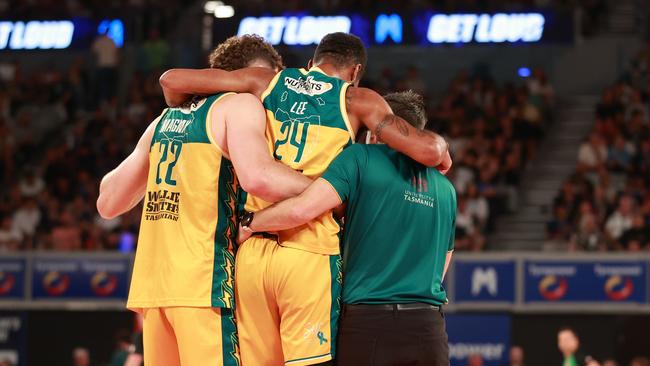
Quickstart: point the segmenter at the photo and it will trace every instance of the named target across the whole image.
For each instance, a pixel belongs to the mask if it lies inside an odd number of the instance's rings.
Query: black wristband
[[[239,218],[240,224],[241,226],[246,227],[250,227],[251,224],[254,218],[254,213],[245,211],[245,212],[241,214]]]

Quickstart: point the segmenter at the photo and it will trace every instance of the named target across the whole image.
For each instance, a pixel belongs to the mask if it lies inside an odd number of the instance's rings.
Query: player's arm
[[[120,215],[130,210],[139,203],[144,196],[146,188],[147,178],[149,167],[149,150],[154,132],[158,119],[147,127],[147,129],[141,137],[134,150],[119,166],[104,176],[101,182],[99,195],[96,205],[99,213],[103,218],[110,219]]]
[[[127,359],[125,361],[124,366],[141,366],[144,360],[142,355],[133,353],[128,355]]]
[[[377,93],[371,89],[351,87],[347,90],[346,100],[348,112],[377,136],[380,140],[396,150],[427,166],[435,167],[441,164],[445,158],[448,151],[448,145],[444,138],[434,132],[417,129],[401,118],[395,115],[386,101]]]
[[[275,160],[270,153],[265,134],[266,128],[266,117],[264,109],[258,98],[251,94],[239,94],[228,97],[224,102],[224,108],[220,109],[226,112],[226,136],[229,155],[237,173],[238,179],[243,189],[249,193],[270,202],[276,202],[300,194],[312,183],[311,179]]]
[[[310,185],[304,192],[297,196],[278,203],[256,213],[249,227],[254,232],[280,231],[293,228],[304,224],[312,220],[322,214],[338,206],[342,203],[339,196],[330,183],[320,177]],[[247,239],[249,235],[242,230],[239,230],[239,241],[241,242]]]
[[[209,95],[221,92],[245,92],[253,94],[260,97],[271,81],[275,76],[275,72],[267,68],[253,67],[232,71],[228,71],[217,69],[171,69],[162,74],[159,80],[167,105],[173,107],[178,106],[189,99],[194,95]]]
[[[450,232],[448,244],[448,250],[446,256],[443,273],[442,279],[444,280],[445,277],[452,259],[453,254],[455,246],[456,217],[457,213],[457,202],[456,193],[453,189],[451,193],[452,197],[452,226]]]
[[[298,196],[281,202],[255,213],[253,220],[249,225],[249,232],[239,229],[239,242],[245,241],[251,232],[279,231],[288,229],[305,224],[322,214],[338,206],[343,202],[348,200],[351,195],[360,186],[360,175],[359,171],[367,166],[367,155],[362,146],[356,145],[344,150],[330,165],[322,177],[313,182],[305,191]]]

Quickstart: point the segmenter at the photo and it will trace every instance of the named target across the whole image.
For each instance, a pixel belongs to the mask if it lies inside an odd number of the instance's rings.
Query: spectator
[[[28,169],[19,183],[19,187],[22,195],[26,197],[33,197],[37,195],[43,191],[45,187],[45,183],[41,177],[37,176],[33,169]]]
[[[634,150],[625,140],[622,135],[618,135],[615,139],[613,146],[610,147],[608,151],[607,165],[609,169],[613,171],[626,172],[631,168],[632,160],[634,154]]]
[[[488,202],[484,197],[480,195],[477,188],[475,184],[470,184],[467,188],[467,209],[468,213],[472,216],[473,220],[477,223],[480,228],[485,228],[489,214],[489,209]]]
[[[484,364],[484,362],[482,356],[478,354],[473,354],[469,356],[467,360],[467,366],[483,366]]]
[[[632,227],[632,221],[634,214],[634,202],[632,197],[628,196],[623,196],[619,199],[619,203],[617,208],[609,217],[606,222],[605,227],[606,232],[612,239],[617,240],[620,238],[624,231]]]
[[[579,149],[578,158],[579,167],[586,171],[594,171],[607,161],[607,148],[601,136],[597,133],[593,132],[587,141],[582,144]]]
[[[628,248],[631,241],[636,241],[642,247],[647,247],[650,243],[650,226],[646,225],[646,222],[644,216],[640,214],[633,216],[632,227],[623,232],[619,241],[621,247]]]
[[[73,214],[68,209],[64,209],[61,215],[60,222],[52,230],[52,247],[56,250],[78,250],[82,249],[81,242],[81,229],[75,222]]]
[[[397,89],[406,90],[412,90],[421,95],[427,95],[426,85],[424,83],[419,73],[419,69],[415,66],[412,65],[407,68],[407,72],[404,80],[402,85],[398,85]]]
[[[466,186],[471,182],[472,182],[478,177],[476,165],[477,165],[477,155],[475,151],[469,149],[463,156],[461,161],[454,168],[454,185],[459,194],[463,194],[466,190]]]
[[[143,339],[142,332],[140,331],[134,334],[132,341],[132,346],[130,350],[130,353],[125,362],[123,366],[141,366],[143,363]]]
[[[89,352],[86,348],[78,347],[73,350],[73,356],[72,354],[73,363],[72,361],[73,366],[89,366],[91,365]]]
[[[589,251],[606,250],[606,245],[605,238],[598,225],[596,218],[593,214],[589,214],[584,216],[578,232],[573,237],[571,243],[571,249],[582,251]]]
[[[611,359],[607,359],[603,361],[602,366],[618,366],[618,364],[615,360]]]
[[[558,348],[562,354],[563,358],[563,366],[576,366],[587,365],[593,359],[589,356],[586,356],[580,349],[580,341],[576,332],[572,328],[564,327],[559,329],[557,336]]]
[[[22,233],[13,224],[12,218],[9,216],[5,216],[2,220],[0,224],[0,251],[14,251],[20,249],[20,244],[23,238]]]
[[[630,361],[630,366],[650,366],[650,359],[646,357],[637,357],[633,358],[631,362]]]
[[[522,347],[518,346],[512,346],[509,353],[509,361],[508,366],[525,366],[524,357],[524,352]]]
[[[554,90],[552,86],[549,82],[543,69],[539,68],[534,68],[532,77],[527,79],[526,83],[532,98],[539,98],[540,100],[534,103],[540,107],[548,106],[552,106],[554,101]]]
[[[117,68],[119,61],[119,51],[114,41],[105,33],[98,36],[92,44],[91,49],[96,59],[96,82],[98,93],[98,98],[100,102],[105,102],[112,98],[115,90],[117,74]]]
[[[124,365],[132,347],[131,341],[131,337],[130,333],[126,330],[122,329],[123,330],[118,331],[115,337],[115,349],[111,357],[110,366],[124,366]]]
[[[31,197],[25,197],[21,206],[14,214],[13,219],[13,224],[16,229],[21,232],[21,235],[28,238],[33,238],[36,233],[36,230],[40,223],[42,216],[41,212],[36,203],[35,199]]]
[[[169,66],[169,58],[171,51],[169,46],[165,39],[161,38],[158,29],[152,29],[149,34],[149,38],[143,43],[143,51],[146,63],[145,72],[149,73],[150,72],[158,73]]]

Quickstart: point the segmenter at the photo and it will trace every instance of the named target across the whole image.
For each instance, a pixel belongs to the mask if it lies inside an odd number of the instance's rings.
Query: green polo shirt
[[[347,304],[373,304],[423,302],[439,305],[446,303],[446,294],[442,284],[444,265],[447,252],[453,250],[456,209],[456,193],[450,181],[435,169],[426,167],[384,145],[362,145],[358,144],[345,149],[332,163],[322,177],[333,186],[342,201],[347,201],[343,248],[344,270],[343,302]]]

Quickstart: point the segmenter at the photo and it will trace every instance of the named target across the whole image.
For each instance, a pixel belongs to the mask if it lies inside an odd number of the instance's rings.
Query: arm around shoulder
[[[444,160],[448,150],[448,143],[439,135],[430,131],[420,130],[411,125],[403,119],[395,115],[386,101],[375,91],[365,88],[349,88],[348,93],[348,111],[358,119],[383,142],[398,151],[425,165],[433,167],[438,165]]]
[[[208,95],[220,92],[245,92],[254,94],[259,98],[270,82],[275,76],[275,72],[269,69],[256,67],[252,67],[233,71],[227,71],[219,69],[171,69],[162,74],[159,81],[164,93],[166,101],[169,105],[175,104],[175,106],[179,105],[193,95]]]

